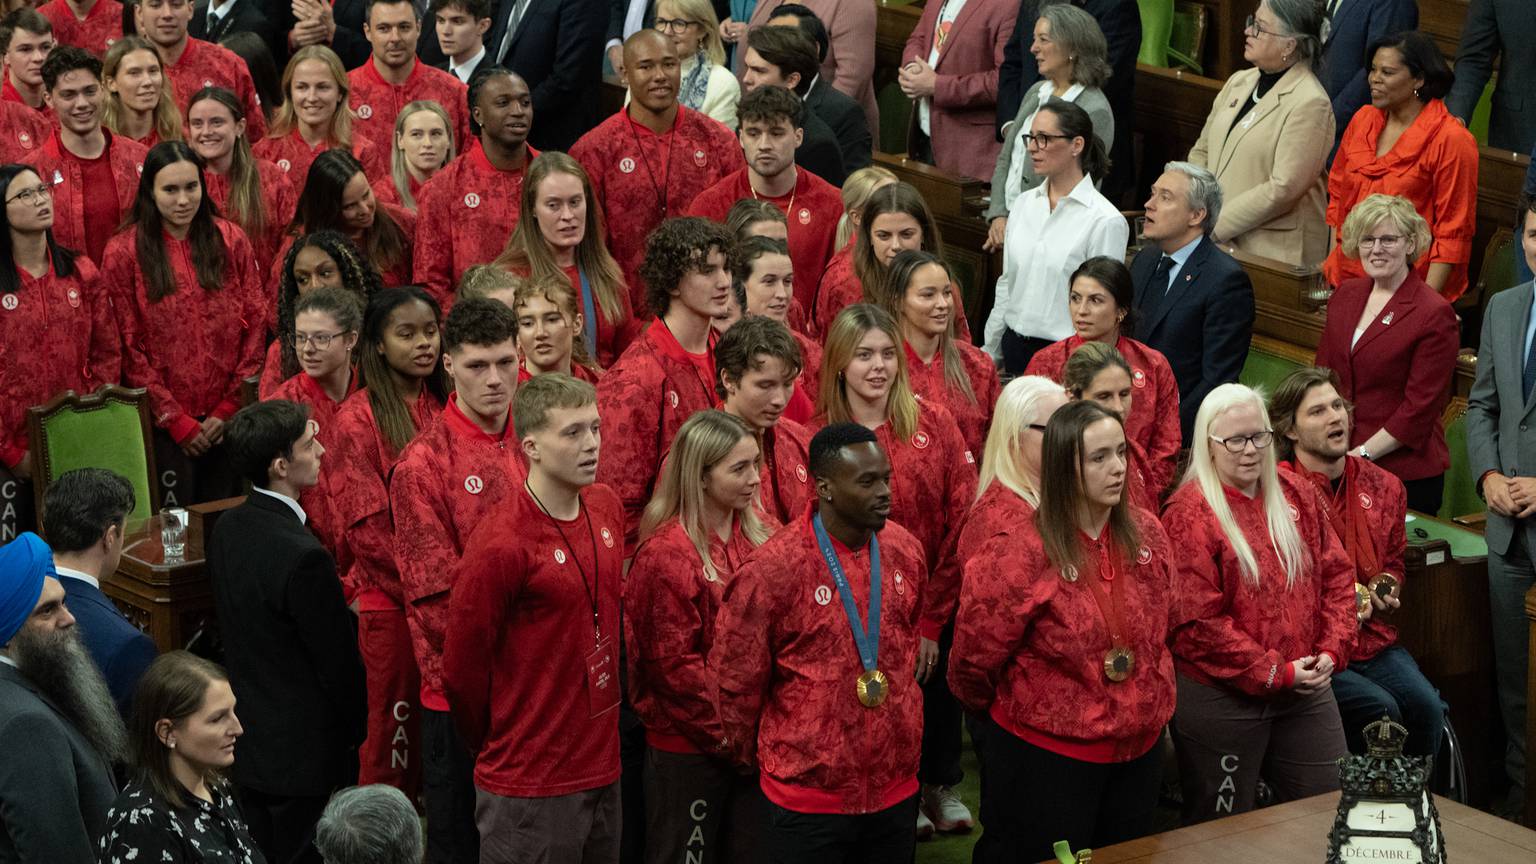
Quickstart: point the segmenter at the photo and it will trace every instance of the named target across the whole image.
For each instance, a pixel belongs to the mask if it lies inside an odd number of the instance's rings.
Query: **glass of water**
[[[188,523],[188,513],[184,508],[164,508],[161,514],[161,536],[165,562],[179,562],[184,560]]]

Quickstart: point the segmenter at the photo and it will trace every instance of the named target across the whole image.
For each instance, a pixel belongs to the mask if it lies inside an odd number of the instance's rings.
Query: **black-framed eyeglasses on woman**
[[[43,201],[50,200],[52,196],[51,189],[46,183],[22,190],[4,201],[8,204],[13,201],[20,200],[27,204],[35,206]]]
[[[1235,454],[1242,453],[1251,442],[1256,450],[1264,450],[1273,442],[1273,430],[1263,430],[1249,435],[1220,437],[1212,435],[1207,437],[1222,445],[1229,452]]]

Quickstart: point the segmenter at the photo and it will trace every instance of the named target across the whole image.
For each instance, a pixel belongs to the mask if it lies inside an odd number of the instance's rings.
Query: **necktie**
[[[1534,387],[1536,387],[1536,338],[1533,338],[1527,350],[1522,376],[1522,389],[1524,400],[1529,401]]]
[[[529,0],[515,0],[510,13],[506,30],[496,55],[496,61],[498,65],[502,63],[528,4]]]
[[[1173,259],[1167,255],[1163,255],[1160,259],[1155,270],[1150,290],[1153,297],[1159,299],[1165,298],[1169,290],[1169,275],[1174,263]]]

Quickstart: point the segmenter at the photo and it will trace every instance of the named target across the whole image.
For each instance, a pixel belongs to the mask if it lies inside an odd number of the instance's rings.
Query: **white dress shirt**
[[[286,495],[252,485],[252,491],[263,494],[279,500],[286,504],[297,516],[300,520],[302,524],[307,524],[307,514],[299,503],[294,499]]]
[[[99,581],[96,577],[84,572],[70,568],[55,565],[55,570],[58,576],[77,579],[90,585],[99,590],[100,586]]]
[[[467,85],[471,76],[477,65],[487,53],[482,43],[476,53],[464,63],[455,65],[451,57],[449,60],[449,71]]]
[[[1102,255],[1124,260],[1129,234],[1128,222],[1094,186],[1093,178],[1087,175],[1050,210],[1047,181],[1021,194],[1009,216],[1004,245],[1004,271],[996,284],[993,314],[987,319],[984,348],[993,358],[1002,359],[1001,340],[1005,328],[1022,336],[1057,341],[1073,334],[1068,304],[1070,274],[1086,259]]]

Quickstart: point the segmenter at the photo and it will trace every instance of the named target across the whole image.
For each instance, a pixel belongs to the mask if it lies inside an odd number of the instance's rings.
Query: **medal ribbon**
[[[819,548],[837,587],[842,604],[850,625],[862,665],[867,672],[877,670],[881,615],[881,564],[878,540],[872,533],[870,541],[870,585],[868,627],[861,627],[854,598],[843,569],[819,514],[813,517],[813,526]]]
[[[583,337],[588,349],[588,355],[593,363],[597,363],[597,321],[594,297],[588,279],[583,271],[578,268],[578,273],[584,319]]]
[[[1119,564],[1119,556],[1111,538],[1105,537],[1091,544],[1096,548],[1098,560],[1095,576],[1084,580],[1087,584],[1110,634],[1112,648],[1130,648],[1124,629],[1124,581]],[[1099,578],[1111,585],[1107,599]],[[1107,524],[1104,531],[1110,530]]]

